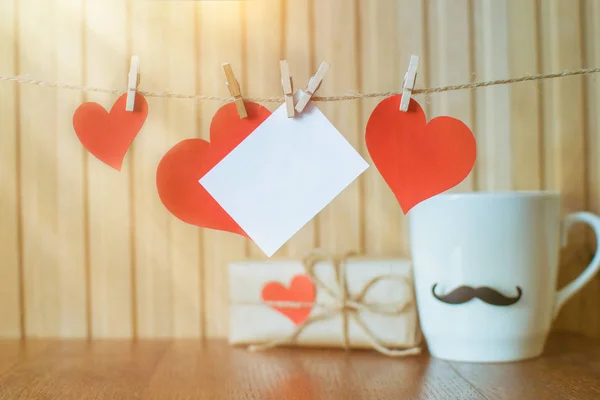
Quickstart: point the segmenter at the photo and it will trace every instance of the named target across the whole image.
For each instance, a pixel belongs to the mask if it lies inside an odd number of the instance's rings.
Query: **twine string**
[[[562,78],[571,76],[592,74],[600,72],[600,68],[586,68],[574,70],[565,70],[560,72],[529,75],[513,78],[484,81],[430,88],[414,89],[411,94],[429,94],[484,87],[547,79]],[[17,75],[15,76],[0,76],[0,81],[5,81],[54,88],[92,92],[98,92],[119,95],[126,93],[127,89],[108,89],[91,86],[70,84],[39,80],[26,76]],[[157,92],[140,90],[137,92],[147,97],[170,98],[186,99],[200,101],[216,101],[227,102],[234,101],[233,97],[179,94],[168,91]],[[403,94],[401,89],[395,91],[364,93],[330,96],[313,96],[311,101],[322,102],[331,102],[360,99],[387,97]],[[245,100],[260,103],[282,103],[286,100],[284,95],[280,97],[244,97]]]
[[[340,292],[340,313],[342,320],[342,334],[344,349],[348,350],[350,348],[349,337],[349,325],[348,316],[356,309],[348,305],[349,297],[345,270],[346,272],[346,262],[348,255],[341,260],[337,258],[334,263],[334,269],[337,280],[337,282]]]
[[[317,252],[312,252],[302,261],[305,272],[311,279],[318,291],[323,291],[336,301],[333,305],[323,304],[292,302],[262,302],[261,304],[280,307],[289,307],[298,308],[317,305],[325,310],[323,312],[314,314],[297,327],[290,335],[261,344],[247,346],[249,351],[261,351],[293,343],[304,330],[313,323],[330,319],[340,314],[342,318],[342,331],[343,347],[348,350],[350,346],[349,323],[351,319],[363,332],[370,346],[378,352],[391,357],[403,356],[422,353],[419,345],[410,348],[394,350],[386,347],[366,325],[360,316],[360,312],[366,311],[387,316],[397,316],[401,314],[413,303],[409,301],[401,305],[395,304],[393,308],[388,304],[368,304],[363,301],[373,285],[382,280],[400,280],[412,291],[411,283],[404,277],[393,275],[384,275],[374,277],[365,284],[359,293],[352,295],[348,290],[346,275],[347,263],[348,258],[356,254],[352,252],[342,257],[327,257]],[[314,269],[317,262],[330,260],[333,265],[336,279],[337,291],[325,284],[315,273]]]

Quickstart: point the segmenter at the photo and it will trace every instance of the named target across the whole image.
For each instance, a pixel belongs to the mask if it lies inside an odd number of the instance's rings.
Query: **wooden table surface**
[[[0,341],[0,399],[58,399],[62,400],[115,399],[333,399],[600,399],[600,342],[568,334],[555,334],[550,339],[542,358],[517,363],[495,364],[450,363],[423,355],[397,359],[388,358],[371,351],[353,351],[313,349],[278,349],[252,354],[243,348],[232,348],[224,341]]]

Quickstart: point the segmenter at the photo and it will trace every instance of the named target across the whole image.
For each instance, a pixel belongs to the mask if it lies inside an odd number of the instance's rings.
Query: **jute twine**
[[[586,68],[574,70],[565,70],[560,72],[529,75],[507,79],[501,79],[452,85],[431,88],[413,89],[412,94],[429,94],[460,90],[472,90],[477,88],[523,82],[566,77],[580,75],[588,75],[600,72],[600,68]],[[12,82],[54,88],[74,90],[86,92],[98,92],[119,95],[126,93],[127,89],[109,89],[84,85],[79,85],[57,82],[39,80],[28,76],[14,75],[16,76],[0,76],[0,81]],[[318,102],[331,102],[360,99],[387,97],[402,94],[402,89],[394,91],[365,93],[356,93],[333,96],[313,96],[311,101]],[[179,94],[168,91],[155,92],[151,91],[138,90],[139,93],[147,97],[186,99],[200,101],[219,101],[226,102],[233,101],[232,97],[209,96],[205,95]],[[244,97],[245,100],[260,103],[284,103],[285,96],[264,98],[258,97]]]
[[[377,276],[368,281],[358,293],[354,294],[349,293],[346,276],[347,258],[357,255],[354,251],[341,257],[329,256],[320,251],[314,251],[302,260],[305,272],[310,278],[316,287],[317,291],[324,291],[335,301],[329,304],[274,301],[265,301],[258,303],[276,307],[299,308],[316,306],[323,311],[313,314],[289,335],[280,339],[276,339],[263,344],[252,345],[247,348],[251,351],[262,351],[284,345],[293,344],[302,332],[309,326],[317,322],[330,319],[339,314],[342,318],[342,332],[343,346],[346,350],[351,348],[349,333],[349,322],[353,321],[362,331],[371,347],[380,353],[391,357],[395,357],[419,354],[422,350],[420,346],[403,349],[392,349],[385,346],[367,326],[361,318],[360,312],[368,312],[386,316],[399,316],[409,307],[414,305],[414,291],[411,283],[407,278],[396,275],[385,275]],[[371,287],[382,280],[395,280],[404,283],[404,287],[410,291],[410,301],[400,304],[365,303],[365,298]],[[325,284],[315,273],[315,265],[322,261],[330,261],[335,271],[337,290]]]

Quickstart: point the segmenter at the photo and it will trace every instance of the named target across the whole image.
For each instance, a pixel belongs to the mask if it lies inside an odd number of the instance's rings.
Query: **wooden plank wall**
[[[400,88],[410,54],[421,55],[417,87],[438,86],[600,65],[600,3],[595,0],[263,0],[241,1],[3,0],[0,4],[0,75],[29,75],[41,79],[111,88],[124,88],[131,53],[141,56],[143,90],[228,96],[220,63],[230,61],[246,94],[257,97],[280,96],[279,59],[289,60],[296,89],[303,88],[322,60],[332,66],[319,92],[325,96],[353,91],[385,91]],[[233,260],[264,257],[257,247],[237,235],[189,227],[168,213],[160,202],[154,184],[156,166],[162,155],[179,140],[192,137],[209,138],[210,119],[222,102],[150,98],[148,120],[125,159],[121,173],[108,168],[83,150],[71,127],[72,114],[81,101],[95,101],[109,108],[116,96],[0,82],[0,337],[224,337],[227,333],[227,297],[226,264]],[[600,121],[600,75],[520,84],[418,97],[431,118],[444,113],[460,118],[475,131],[479,154],[474,172],[456,190],[560,189],[564,195],[564,211],[585,210],[600,212]],[[298,258],[316,245],[333,251],[360,250],[372,255],[409,255],[406,219],[376,169],[372,168],[284,246],[278,255]],[[600,281],[596,280],[565,307],[555,327],[600,337]],[[379,99],[320,104],[321,109],[368,160],[363,138],[367,118]],[[580,273],[595,249],[593,235],[584,229],[573,231],[571,245],[562,254],[560,278],[562,284]]]

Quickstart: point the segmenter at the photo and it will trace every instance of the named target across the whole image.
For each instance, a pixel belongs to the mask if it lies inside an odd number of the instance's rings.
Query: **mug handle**
[[[576,212],[565,217],[561,230],[561,247],[565,247],[567,243],[567,235],[570,228],[577,223],[584,223],[590,226],[594,231],[596,238],[597,246],[597,250],[591,262],[581,274],[575,279],[556,292],[553,319],[557,317],[560,310],[565,303],[588,283],[592,280],[595,275],[600,271],[600,217],[588,212]]]

